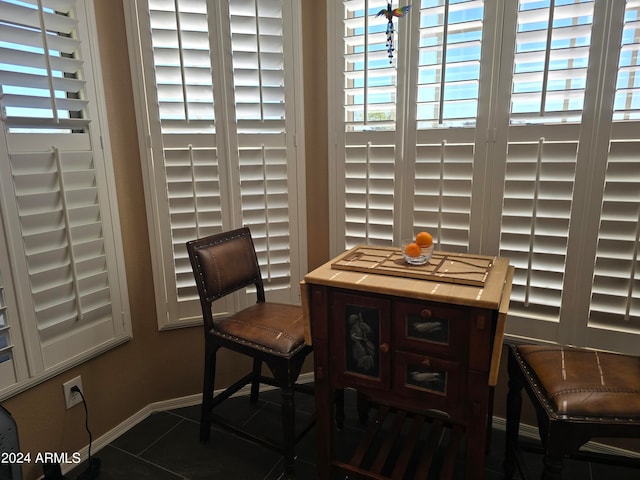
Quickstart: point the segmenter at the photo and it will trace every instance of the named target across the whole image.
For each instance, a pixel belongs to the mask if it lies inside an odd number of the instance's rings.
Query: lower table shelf
[[[452,424],[443,419],[413,414],[381,405],[369,419],[368,428],[351,454],[350,458],[335,459],[332,463],[335,470],[357,478],[368,478],[380,480],[417,479],[452,479],[456,468],[464,468],[457,462],[463,436],[462,426]]]

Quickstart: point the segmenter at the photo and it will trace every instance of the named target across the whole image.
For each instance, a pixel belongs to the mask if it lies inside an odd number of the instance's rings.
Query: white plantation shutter
[[[398,74],[397,57],[390,62],[387,50],[387,17],[376,17],[377,13],[388,6],[386,0],[347,0],[342,3],[339,14],[335,18],[344,58],[343,68],[338,71],[341,94],[336,97],[344,124],[343,132],[329,131],[337,136],[339,145],[344,145],[342,165],[336,179],[341,198],[336,205],[344,219],[341,231],[336,232],[335,239],[339,248],[348,247],[363,243],[392,244],[394,227],[395,165],[399,151],[397,145],[398,139],[395,134],[397,119]],[[396,37],[403,28],[395,19]]]
[[[619,58],[614,105],[613,121],[629,120],[640,120],[640,88],[639,84],[640,72],[640,0],[627,0],[625,14],[622,37],[622,44]]]
[[[640,332],[640,159],[638,155],[640,149],[640,97],[640,0],[629,0],[626,5],[614,98],[613,122],[611,129],[603,191],[588,326],[593,328],[596,335],[603,330]]]
[[[29,374],[22,340],[22,331],[19,320],[16,300],[9,274],[10,270],[8,258],[0,254],[0,389],[5,390],[18,382],[27,378]],[[4,233],[0,222],[0,248],[6,252],[6,245],[4,241]]]
[[[483,1],[475,0],[453,2],[452,1],[422,2],[426,6],[412,15],[419,15],[418,73],[417,84],[417,129],[423,130],[440,126],[463,125],[475,125],[477,113],[483,14],[484,10]]]
[[[296,9],[289,0],[241,0],[230,2],[179,0],[146,0],[132,3],[126,14],[139,23],[129,29],[133,39],[139,35],[139,43],[132,58],[132,73],[143,78],[138,112],[141,138],[150,137],[150,153],[143,149],[151,236],[153,243],[159,328],[177,327],[201,321],[200,306],[185,246],[186,241],[246,225],[251,228],[269,298],[297,302],[297,284],[301,275],[300,220],[303,209],[298,203],[304,185],[300,182],[298,150],[300,146],[298,92],[295,87],[295,62]],[[229,310],[234,308],[230,301],[220,309]]]
[[[418,22],[412,25],[417,28],[417,55],[415,59],[417,76],[416,86],[408,86],[410,98],[415,87],[416,104],[415,119],[410,120],[406,129],[415,128],[406,141],[406,156],[412,158],[415,154],[414,181],[407,181],[407,187],[413,187],[413,197],[405,203],[411,207],[412,215],[405,230],[414,234],[419,230],[432,232],[436,248],[447,251],[469,252],[471,240],[471,212],[474,194],[473,179],[477,165],[475,125],[477,121],[479,97],[480,60],[483,32],[484,2],[476,0],[454,2],[446,1],[422,2],[422,8],[412,13]]]
[[[9,242],[0,254],[10,257],[10,264],[3,268],[2,277],[13,279],[19,310],[4,310],[4,319],[10,321],[13,345],[17,345],[18,321],[21,325],[28,351],[29,369],[15,378],[17,382],[59,370],[131,337],[112,174],[101,141],[107,141],[106,132],[100,132],[101,115],[97,94],[99,70],[92,60],[96,53],[91,50],[92,12],[90,4],[73,0],[20,2],[2,1],[0,29],[0,79],[3,131],[1,160],[3,223]],[[16,372],[25,371],[22,365]]]
[[[579,126],[583,112],[594,5],[593,1],[563,5],[552,2],[543,3],[521,0],[518,4],[509,117],[500,241],[500,255],[508,257],[516,268],[510,312],[516,326],[514,330],[526,335],[536,332],[540,337],[557,338],[566,279],[566,264],[581,130]],[[521,318],[524,325],[519,331]]]
[[[4,116],[5,128],[20,132],[20,127],[37,128],[49,127],[53,129],[70,128],[85,129],[89,119],[82,113],[88,102],[82,95],[85,83],[81,74],[83,59],[77,53],[82,45],[76,34],[79,21],[65,13],[73,10],[76,2],[72,0],[59,2],[43,1],[41,8],[36,1],[26,1],[19,5],[5,0],[2,4],[3,12],[0,27],[0,50],[4,67],[0,73],[2,84],[2,106],[5,111]]]
[[[393,236],[394,220],[394,195],[396,146],[392,143],[395,136],[381,132],[376,135],[376,143],[366,141],[372,137],[361,134],[348,134],[349,138],[353,143],[345,147],[344,184],[344,233],[342,237],[345,249],[361,243],[390,244]],[[384,142],[385,137],[391,140],[388,144]]]
[[[392,86],[396,96],[394,121],[373,128],[362,121],[359,132],[357,120],[366,118],[344,115],[345,111],[367,112],[378,105],[365,99],[363,87],[349,97],[347,78],[369,79],[366,63],[352,61],[347,45],[371,46],[366,37],[374,34],[370,19],[360,19],[368,2],[346,2],[344,18],[332,25],[338,32],[357,21],[358,28],[335,43],[336,62],[332,65],[339,80],[330,85],[329,99],[340,98],[340,103],[330,102],[330,130],[342,121],[345,134],[329,138],[337,149],[331,160],[335,181],[332,224],[334,253],[361,241],[390,243],[423,229],[433,233],[437,249],[505,256],[516,268],[507,330],[510,335],[554,342],[569,343],[636,353],[640,322],[639,315],[640,175],[637,151],[640,147],[640,1],[602,2],[591,0],[522,0],[510,2],[423,0],[413,3],[409,17],[395,21],[406,30],[398,38]],[[368,235],[366,231],[391,209],[396,213],[386,218],[384,240]],[[374,170],[371,152],[376,145],[386,145],[385,168]],[[388,188],[386,197],[372,195],[372,179]],[[343,174],[354,171],[359,184],[347,178],[345,186],[339,185]],[[344,235],[354,224],[362,228],[353,238]],[[365,160],[351,167],[352,150]],[[328,17],[341,16],[338,7],[328,6]],[[359,68],[357,75],[342,72],[351,63]],[[349,208],[349,216],[343,214],[342,203]]]
[[[289,216],[290,212],[289,203],[287,156],[286,148],[247,147],[239,150],[240,173],[242,204],[242,222],[251,227],[252,235],[260,263],[262,276],[270,287],[286,287],[290,286],[291,267],[291,252],[289,234],[291,227]]]
[[[157,100],[163,134],[174,133],[184,135],[202,133],[215,133],[213,96],[207,16],[204,4],[196,2],[175,2],[171,0],[152,0],[149,4],[149,16],[157,90]]]
[[[241,222],[251,228],[261,267],[262,274],[268,289],[289,288],[292,269],[290,234],[292,228],[291,215],[296,213],[290,207],[290,155],[294,150],[290,135],[292,110],[287,111],[287,92],[285,87],[292,78],[287,79],[285,51],[285,26],[286,14],[282,0],[243,0],[229,4],[234,97],[235,125],[238,152],[237,156],[241,203]]]
[[[451,144],[446,139],[448,135],[439,132],[431,135],[424,133],[418,134],[422,141],[416,147],[415,177],[413,190],[413,233],[423,230],[431,232],[436,246],[440,250],[455,252],[465,252],[469,251],[474,161],[475,155],[472,131],[467,134],[469,139],[467,143],[459,140]],[[436,137],[434,143],[427,143],[427,136]]]
[[[576,164],[577,142],[555,142],[542,138],[535,142],[515,141],[512,137],[507,152],[500,246],[500,255],[509,258],[512,265],[516,267],[510,312],[514,315],[533,316],[544,320],[558,322],[564,284],[564,273]]]
[[[528,19],[538,27],[546,14],[547,27],[540,30],[537,43],[529,35],[528,43],[516,41],[513,84],[500,247],[501,255],[508,256],[516,267],[511,307],[512,332],[524,336],[617,350],[633,352],[635,342],[630,334],[639,332],[636,311],[637,297],[635,274],[638,243],[638,185],[637,164],[630,152],[637,148],[638,125],[614,121],[634,119],[632,104],[633,91],[633,79],[628,76],[633,61],[623,50],[632,50],[629,40],[634,35],[623,34],[623,47],[620,53],[617,93],[613,89],[611,65],[588,61],[592,50],[614,52],[619,48],[610,38],[617,38],[624,4],[610,5],[584,1],[577,4],[542,8],[535,3],[535,14],[525,11],[530,5],[520,2],[518,17]],[[518,95],[518,70],[528,70],[538,73],[537,81],[527,85],[530,95]],[[531,151],[511,159],[512,150],[523,142],[526,138]],[[524,54],[524,67],[519,51],[527,49],[526,45],[537,46],[536,61]],[[542,31],[547,35],[547,51],[542,55]],[[519,21],[518,32],[536,30]],[[627,2],[626,32],[628,28],[631,2]],[[605,14],[611,16],[610,24],[605,23]],[[612,105],[614,124],[609,124]],[[592,46],[592,38],[603,39]]]
[[[222,230],[220,171],[218,160],[219,147],[216,129],[212,62],[207,6],[205,2],[162,0],[151,0],[141,15],[147,13],[150,30],[142,29],[141,34],[150,33],[145,40],[150,47],[147,53],[152,55],[152,61],[145,64],[149,93],[149,108],[153,126],[151,147],[158,166],[151,181],[158,183],[158,228],[170,229],[170,235],[151,235],[159,244],[156,250],[159,254],[157,269],[172,272],[162,279],[163,290],[177,293],[172,299],[158,299],[158,312],[168,310],[168,319],[196,317],[200,310],[192,272],[185,245],[188,240],[216,233]]]
[[[413,2],[411,11],[402,18],[394,18],[394,58],[389,62],[385,44],[387,19],[375,15],[387,6],[387,1],[343,1],[342,20],[329,12],[329,18],[337,18],[336,27],[344,39],[336,49],[344,50],[344,62],[336,63],[336,73],[344,87],[344,96],[335,96],[341,103],[334,106],[339,116],[344,118],[344,132],[336,132],[336,143],[345,147],[336,153],[342,157],[336,169],[335,207],[345,222],[338,222],[333,238],[335,253],[360,243],[391,244],[420,230],[432,231],[437,248],[465,252],[469,250],[473,184],[472,179],[476,168],[475,127],[478,107],[481,41],[483,33],[483,2],[479,0],[454,2],[448,0]]]
[[[632,140],[626,139],[620,140],[612,139],[609,152],[599,234],[591,303],[590,323],[606,328],[619,328],[640,330],[640,160],[637,155],[640,150],[640,139]]]
[[[69,337],[77,325],[85,328],[92,325],[105,336],[100,343],[114,335],[112,321],[112,305],[102,223],[93,155],[90,151],[63,151],[56,149],[51,152],[10,154],[10,163],[26,261],[26,267],[30,282],[37,326],[42,341],[46,345],[60,337]],[[44,353],[50,352],[47,346]]]
[[[519,0],[511,102],[511,124],[524,123],[555,122],[580,122],[584,99],[593,13],[594,1],[570,2],[539,2],[532,0]]]
[[[0,277],[0,377],[2,380],[1,387],[5,387],[14,383],[18,380],[15,373],[14,352],[14,347],[11,334],[9,320],[9,313],[5,299],[6,295],[5,288]]]
[[[344,119],[347,131],[386,130],[394,130],[396,120],[397,72],[394,62],[389,61],[386,43],[387,39],[386,31],[387,25],[386,17],[377,17],[376,13],[388,6],[386,0],[345,0],[343,4],[342,19],[344,58]],[[398,29],[396,20],[396,33]]]
[[[254,133],[265,134],[282,134],[286,132],[285,99],[285,72],[283,6],[282,0],[240,0],[229,4],[229,20],[230,24],[236,123],[237,133],[247,135],[248,140]]]

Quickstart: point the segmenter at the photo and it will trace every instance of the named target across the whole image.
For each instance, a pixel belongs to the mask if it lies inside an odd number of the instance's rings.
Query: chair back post
[[[238,229],[201,238],[187,242],[186,246],[200,299],[205,327],[208,331],[213,325],[212,303],[221,298],[251,285],[255,285],[258,303],[265,302],[265,295],[263,282],[253,240],[248,227],[243,227]]]

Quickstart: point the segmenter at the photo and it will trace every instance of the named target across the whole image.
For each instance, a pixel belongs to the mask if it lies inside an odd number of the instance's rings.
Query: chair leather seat
[[[283,356],[288,356],[293,354],[304,347],[304,328],[302,307],[293,305],[274,303],[257,303],[229,317],[215,320],[212,333],[231,337],[235,340]]]
[[[567,416],[629,418],[640,418],[640,358],[636,357],[578,348],[566,347],[524,345],[517,348],[521,355],[535,373],[557,414]]]

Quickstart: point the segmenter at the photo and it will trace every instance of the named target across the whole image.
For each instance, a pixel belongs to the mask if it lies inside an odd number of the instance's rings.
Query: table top
[[[508,258],[460,254],[434,251],[434,256],[445,256],[453,261],[457,259],[464,261],[469,259],[484,260],[489,267],[482,285],[464,285],[453,279],[446,279],[446,273],[442,273],[440,277],[414,278],[410,276],[404,276],[401,271],[398,276],[388,272],[377,273],[373,267],[368,273],[366,269],[350,270],[343,267],[354,254],[366,246],[356,246],[307,274],[304,278],[304,283],[329,286],[366,292],[377,293],[416,299],[436,301],[465,306],[493,309],[498,310],[502,300],[509,269]],[[411,274],[412,266],[406,264],[406,270]],[[396,270],[401,269],[401,265],[395,265]],[[393,246],[386,249],[392,250]]]

